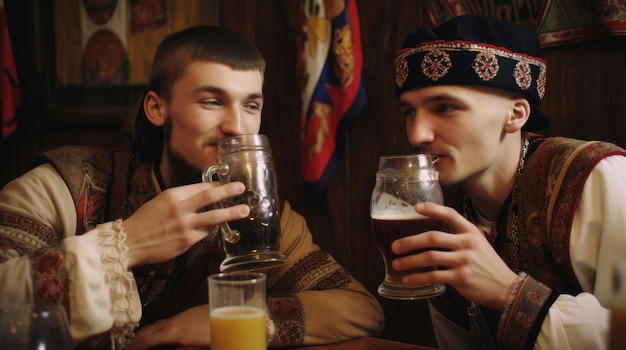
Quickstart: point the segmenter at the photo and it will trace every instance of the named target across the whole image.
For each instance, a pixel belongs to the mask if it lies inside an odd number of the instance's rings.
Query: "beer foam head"
[[[398,198],[384,191],[376,201],[372,204],[371,213],[372,218],[381,217],[387,218],[392,217],[395,219],[409,219],[421,216],[414,210],[414,205]]]

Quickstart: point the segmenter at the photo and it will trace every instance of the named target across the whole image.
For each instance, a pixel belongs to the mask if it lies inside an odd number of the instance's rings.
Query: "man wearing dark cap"
[[[402,280],[408,284],[446,283],[448,287],[445,294],[428,300],[439,346],[443,349],[481,348],[598,349],[607,348],[610,312],[612,265],[626,250],[626,216],[623,212],[626,202],[626,151],[608,142],[590,142],[560,137],[545,137],[533,132],[547,128],[550,121],[536,109],[545,93],[546,66],[536,34],[506,21],[466,15],[457,17],[434,30],[426,27],[410,33],[395,57],[395,86],[406,121],[408,139],[418,152],[429,153],[438,158],[436,167],[445,190],[446,207],[429,203],[416,205],[418,213],[445,221],[456,234],[434,231],[394,241],[392,248],[397,255],[428,248],[436,249],[396,259],[393,267],[399,271],[434,265],[443,267],[436,271],[412,274]]]

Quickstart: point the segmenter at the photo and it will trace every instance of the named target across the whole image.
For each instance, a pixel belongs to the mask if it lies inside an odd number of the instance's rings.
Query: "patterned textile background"
[[[148,82],[148,77],[153,56],[159,43],[166,35],[192,25],[201,24],[201,0],[155,0],[133,1],[109,0],[56,0],[54,6],[56,78],[59,86],[118,86],[144,84]]]
[[[463,14],[477,14],[489,17],[505,19],[537,32],[543,47],[558,46],[602,36],[626,35],[626,0],[426,0],[426,4],[431,20],[435,26],[442,23],[451,18]]]

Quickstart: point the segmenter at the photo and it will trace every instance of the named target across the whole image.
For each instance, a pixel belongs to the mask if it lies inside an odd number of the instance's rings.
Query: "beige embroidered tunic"
[[[121,348],[139,323],[150,323],[186,308],[207,302],[206,275],[216,272],[223,256],[215,238],[207,238],[190,249],[182,267],[174,263],[129,270],[124,255],[126,247],[118,236],[121,217],[113,217],[111,221],[90,223],[96,227],[82,234],[77,218],[86,216],[76,211],[77,205],[65,181],[51,164],[45,163],[7,184],[0,193],[0,302],[26,302],[49,300],[62,302],[68,307],[72,336],[75,343],[91,348],[105,347]],[[270,346],[324,343],[380,334],[384,320],[382,310],[374,297],[327,253],[316,245],[303,217],[292,210],[287,201],[281,213],[282,240],[279,248],[287,257],[288,265],[268,272],[268,306],[272,323]],[[151,170],[143,173],[140,201],[131,207],[137,207],[161,191]],[[92,178],[86,176],[82,184],[94,193],[111,195],[106,188],[98,188],[97,172],[88,172]],[[165,270],[177,283],[161,283],[153,272],[161,273]],[[98,194],[84,197],[97,200]],[[64,152],[72,152],[74,148],[66,148]]]

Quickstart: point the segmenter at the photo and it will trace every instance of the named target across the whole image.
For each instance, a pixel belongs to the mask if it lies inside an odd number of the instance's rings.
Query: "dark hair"
[[[173,84],[179,79],[189,64],[193,62],[211,62],[220,63],[240,71],[257,70],[263,75],[266,67],[264,59],[259,50],[243,37],[236,33],[223,27],[211,26],[196,26],[168,35],[159,45],[155,54],[151,71],[149,88],[165,100],[169,101]],[[144,92],[130,112],[125,122],[124,131],[130,136],[134,149],[142,160],[152,160],[157,159],[163,149],[163,129],[154,125],[148,121],[143,109],[143,102],[146,92]]]

